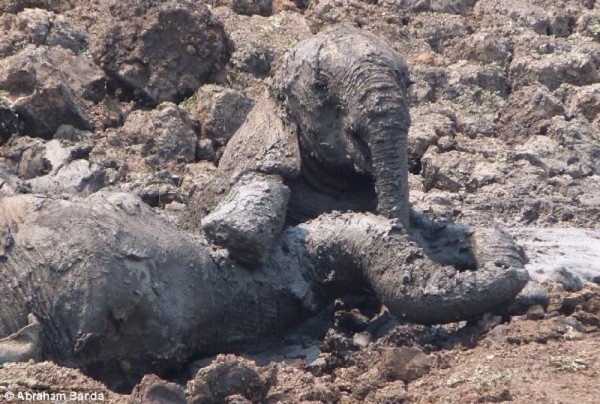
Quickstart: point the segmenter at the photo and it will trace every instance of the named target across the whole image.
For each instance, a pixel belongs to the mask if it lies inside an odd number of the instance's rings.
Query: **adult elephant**
[[[457,248],[466,243],[482,246],[473,251],[475,271],[460,272],[432,261],[394,221],[368,213],[330,213],[301,225],[287,228],[271,247],[271,252],[263,264],[251,270],[242,266],[202,238],[183,231],[130,194],[100,192],[86,198],[71,201],[31,195],[21,195],[0,199],[0,300],[0,363],[42,357],[78,367],[115,388],[131,386],[146,373],[168,371],[193,357],[238,349],[258,338],[280,333],[303,317],[315,312],[336,296],[370,285],[382,301],[399,318],[427,324],[467,319],[510,302],[529,279],[513,242],[500,234],[485,232],[457,241]],[[498,267],[496,262],[504,262],[512,267]]]

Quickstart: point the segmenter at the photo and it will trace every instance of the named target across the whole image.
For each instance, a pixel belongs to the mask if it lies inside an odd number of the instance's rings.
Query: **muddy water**
[[[526,267],[529,271],[532,278],[540,281],[556,279],[560,271],[566,270],[579,277],[584,281],[600,280],[600,230],[595,230],[576,228],[517,228],[512,231],[512,235],[525,249],[530,261]]]

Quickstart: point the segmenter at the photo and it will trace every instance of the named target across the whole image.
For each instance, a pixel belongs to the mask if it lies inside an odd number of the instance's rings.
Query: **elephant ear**
[[[225,173],[230,177],[236,178],[247,172],[257,172],[274,175],[279,175],[286,179],[294,179],[299,175],[301,160],[295,126],[288,121],[284,120],[283,115],[276,103],[267,89],[249,114],[246,120],[230,140],[219,163],[219,171]]]

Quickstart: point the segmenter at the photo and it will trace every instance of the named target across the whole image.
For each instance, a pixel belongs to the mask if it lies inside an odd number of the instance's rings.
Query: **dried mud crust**
[[[24,402],[20,399],[12,400],[6,399],[6,392],[13,392],[15,396],[19,392],[44,393],[66,393],[68,397],[70,392],[83,393],[93,393],[102,394],[105,400],[103,402],[118,404],[127,403],[127,397],[114,393],[98,382],[81,374],[78,370],[61,367],[50,362],[40,363],[9,363],[0,368],[0,401],[9,403]],[[78,402],[84,403],[89,401],[82,400]],[[40,400],[38,402],[50,402]],[[37,402],[34,400],[29,402]]]

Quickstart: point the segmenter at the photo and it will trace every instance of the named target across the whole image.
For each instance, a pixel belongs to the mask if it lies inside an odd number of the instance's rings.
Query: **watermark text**
[[[0,392],[0,402],[79,402],[103,402],[107,400],[106,394],[102,392],[88,391],[65,391],[65,392],[26,390],[19,390],[17,391],[12,391]]]

